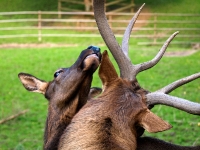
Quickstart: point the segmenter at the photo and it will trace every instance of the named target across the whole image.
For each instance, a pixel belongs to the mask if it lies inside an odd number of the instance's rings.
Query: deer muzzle
[[[84,59],[84,67],[83,71],[89,70],[89,68],[94,71],[96,70],[100,63],[101,59],[101,57],[100,48],[99,48],[95,46],[91,46],[87,48],[91,50],[94,52],[89,55],[85,57],[87,58]]]

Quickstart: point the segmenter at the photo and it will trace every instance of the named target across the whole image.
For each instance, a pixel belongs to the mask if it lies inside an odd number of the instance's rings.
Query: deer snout
[[[85,57],[83,65],[84,65],[83,69],[84,71],[89,70],[95,71],[98,67],[100,63],[101,59],[101,57],[100,48],[96,46],[90,46],[86,49],[91,50],[92,50],[92,53]]]

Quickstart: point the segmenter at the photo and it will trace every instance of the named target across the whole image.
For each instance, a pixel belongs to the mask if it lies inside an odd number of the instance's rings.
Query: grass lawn
[[[52,80],[54,71],[61,67],[71,66],[75,61],[81,50],[87,47],[87,45],[77,47],[59,48],[42,48],[0,49],[0,63],[1,73],[0,84],[1,88],[0,93],[0,119],[2,119],[19,112],[20,111],[28,109],[29,111],[24,115],[0,125],[0,150],[7,150],[18,149],[23,150],[42,149],[43,135],[47,111],[47,101],[41,94],[31,93],[26,91],[21,84],[17,76],[18,72],[24,72],[32,74],[41,79],[48,81]],[[198,72],[200,64],[199,57],[200,59],[200,52],[193,55],[185,57],[164,57],[158,65],[149,70],[139,74],[138,79],[142,87],[151,91],[154,91],[180,78]],[[199,116],[191,115],[166,106],[154,106],[153,111],[165,120],[172,124],[173,128],[165,132],[154,134],[145,133],[145,135],[151,135],[177,144],[186,145],[195,145],[200,144],[199,134],[200,128],[197,124],[200,122]],[[200,79],[199,79],[181,87],[170,94],[188,99],[196,102],[200,102]],[[130,49],[133,49],[129,52],[134,63],[140,63],[154,58],[155,50],[150,51],[134,51],[134,48],[131,45]],[[101,87],[101,83],[96,73],[94,74],[93,86],[97,86]],[[103,46],[102,50],[107,48]]]

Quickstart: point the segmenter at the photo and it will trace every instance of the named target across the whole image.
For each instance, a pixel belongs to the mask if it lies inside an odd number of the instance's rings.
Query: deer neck
[[[45,132],[44,137],[44,146],[48,144],[48,148],[46,146],[45,149],[51,149],[53,149],[58,146],[59,140],[63,133],[65,129],[70,123],[75,114],[79,111],[86,102],[88,98],[89,91],[91,86],[92,76],[87,75],[82,81],[83,81],[76,85],[76,88],[74,87],[70,88],[75,90],[71,91],[65,91],[71,94],[66,98],[68,99],[58,100],[51,100],[49,101],[48,112],[48,116],[46,122]]]

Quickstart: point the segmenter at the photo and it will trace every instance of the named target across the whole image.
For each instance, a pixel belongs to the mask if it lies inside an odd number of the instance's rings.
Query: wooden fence
[[[55,12],[35,11],[27,12],[0,12],[0,39],[9,38],[36,38],[40,41],[46,37],[73,37],[77,38],[82,37],[100,37],[92,12]],[[162,39],[168,38],[171,34],[177,30],[181,32],[173,43],[174,44],[187,44],[191,45],[200,43],[200,14],[178,14],[172,13],[168,14],[160,13],[141,13],[137,21],[132,33],[131,37],[147,39],[142,42],[138,42],[137,44],[157,44],[161,43]],[[118,37],[122,37],[125,29],[131,18],[135,14],[131,13],[107,13],[107,17],[110,25],[117,38]],[[60,14],[63,18],[59,18]]]

